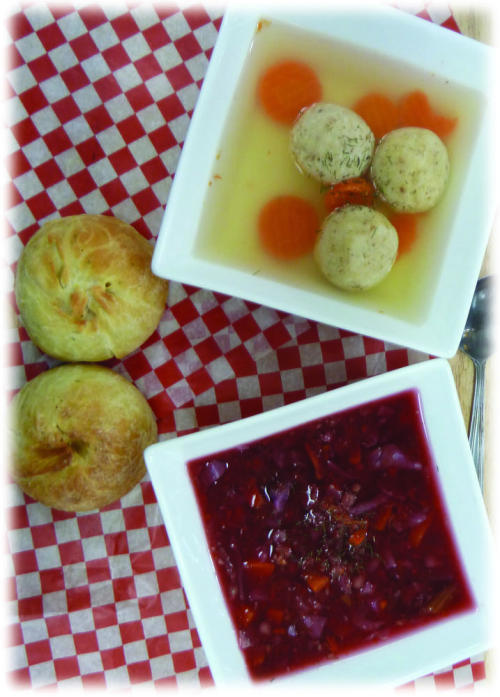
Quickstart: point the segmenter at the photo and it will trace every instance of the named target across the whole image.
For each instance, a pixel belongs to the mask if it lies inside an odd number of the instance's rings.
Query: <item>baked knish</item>
[[[12,407],[11,469],[14,480],[28,495],[50,507],[67,511],[86,511],[100,508],[120,498],[133,488],[145,474],[143,450],[157,440],[157,427],[155,417],[146,399],[136,387],[124,377],[107,367],[90,364],[66,364],[43,372],[22,387],[14,399]]]
[[[83,214],[52,220],[44,224],[29,241],[20,258],[16,275],[16,299],[23,323],[32,341],[44,352],[62,361],[83,362],[103,361],[114,357],[121,358],[138,348],[156,329],[166,306],[168,282],[155,276],[151,270],[152,245],[130,225],[111,216]]]

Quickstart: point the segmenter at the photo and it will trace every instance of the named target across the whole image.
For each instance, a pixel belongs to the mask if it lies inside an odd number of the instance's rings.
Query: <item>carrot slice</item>
[[[398,106],[399,114],[399,127],[416,127],[425,128],[434,131],[440,138],[444,138],[452,132],[456,125],[458,119],[442,116],[433,110],[426,94],[418,89],[403,96],[399,102]]]
[[[280,123],[290,125],[296,118],[300,110],[320,100],[322,95],[322,89],[321,84],[314,70],[306,64],[296,60],[284,60],[270,66],[260,77],[257,87],[257,95],[260,103],[269,116]]]
[[[320,574],[306,574],[305,577],[307,583],[311,590],[316,593],[320,591],[328,585],[330,581],[328,576]]]
[[[404,127],[409,126],[428,128],[433,116],[429,101],[425,93],[417,90],[404,95],[399,102],[399,125]]]
[[[374,526],[376,530],[381,531],[385,529],[388,523],[392,513],[392,504],[386,504],[383,508],[376,520]]]
[[[329,649],[331,653],[335,656],[337,656],[339,651],[340,647],[338,643],[333,636],[329,636],[326,638]]]
[[[326,191],[324,198],[325,207],[330,212],[346,204],[372,206],[374,199],[374,188],[370,181],[361,177],[355,177],[337,183]]]
[[[257,577],[264,578],[268,578],[274,571],[274,565],[272,562],[268,562],[255,560],[251,560],[243,562],[243,567],[249,572],[253,574]]]
[[[452,585],[446,587],[435,596],[429,603],[426,608],[427,613],[435,615],[443,611],[452,599],[456,591],[456,587],[453,583]]]
[[[366,121],[378,140],[391,130],[402,127],[417,127],[426,128],[435,132],[439,137],[444,139],[451,134],[457,123],[457,118],[446,117],[434,111],[426,94],[420,90],[415,90],[404,95],[397,103],[392,101],[388,96],[377,92],[368,93],[359,99],[352,108],[360,116]]]
[[[388,97],[382,93],[372,92],[362,97],[354,104],[353,109],[357,114],[363,118],[372,131],[376,139],[380,139],[384,135],[398,126],[398,109],[396,104]]]
[[[431,518],[430,516],[414,527],[412,529],[410,532],[410,542],[412,547],[418,547],[430,526],[431,522]]]
[[[255,611],[250,605],[245,605],[240,608],[239,615],[240,623],[244,626],[248,626],[253,620],[255,615]]]
[[[323,469],[318,457],[311,447],[308,442],[305,442],[305,448],[312,464],[317,478],[320,479],[323,477]]]
[[[282,260],[287,260],[299,257],[311,251],[314,245],[319,224],[319,217],[313,205],[301,197],[290,195],[282,195],[269,200],[260,211],[258,218],[258,231],[261,244],[268,253]]]
[[[458,118],[451,118],[436,114],[435,113],[431,129],[442,139],[444,139],[451,134],[455,127],[458,121]]]
[[[406,213],[395,213],[389,216],[390,223],[395,227],[398,234],[399,241],[398,248],[398,259],[401,255],[410,251],[417,237],[417,225],[420,217],[418,214]]]
[[[367,529],[358,529],[351,534],[348,541],[350,545],[356,546],[360,545],[365,539],[367,535]]]
[[[264,661],[266,657],[266,648],[258,646],[251,646],[246,649],[246,653],[247,659],[252,667],[256,668],[261,665]]]

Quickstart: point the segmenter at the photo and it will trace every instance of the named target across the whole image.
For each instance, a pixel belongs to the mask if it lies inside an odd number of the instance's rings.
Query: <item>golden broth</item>
[[[194,250],[197,256],[234,267],[327,297],[334,297],[416,323],[423,321],[427,303],[437,281],[440,261],[454,213],[454,202],[460,194],[465,168],[474,134],[474,125],[480,105],[479,96],[435,77],[418,71],[407,65],[396,65],[375,54],[354,50],[351,46],[273,22],[264,23],[255,35],[230,112],[205,199],[203,219]],[[284,57],[305,61],[316,71],[323,88],[323,100],[351,107],[355,101],[368,92],[379,91],[395,99],[417,88],[425,91],[435,109],[444,115],[459,117],[458,125],[446,142],[450,157],[451,171],[445,196],[434,209],[423,216],[418,225],[418,239],[410,251],[399,258],[388,276],[377,286],[367,291],[352,293],[338,290],[324,279],[310,254],[297,260],[284,262],[271,258],[260,246],[257,233],[257,218],[260,208],[276,195],[297,194],[314,203],[322,220],[326,215],[320,183],[301,174],[289,153],[289,128],[271,120],[256,102],[256,85],[260,74],[270,65]]]

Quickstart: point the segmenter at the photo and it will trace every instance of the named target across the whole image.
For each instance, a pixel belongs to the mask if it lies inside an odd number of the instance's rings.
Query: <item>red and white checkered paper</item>
[[[130,223],[149,240],[157,235],[180,153],[222,18],[222,9],[154,4],[52,5],[26,3],[10,7],[6,23],[8,34],[7,94],[8,240],[12,320],[7,329],[9,389],[11,393],[56,362],[38,351],[19,322],[13,291],[14,269],[23,246],[43,222],[51,218],[80,213],[112,214]],[[65,686],[204,685],[213,683],[148,476],[125,497],[104,509],[84,514],[59,513],[28,498],[14,484],[8,484],[8,673],[14,684],[35,687]],[[133,381],[148,400],[158,419],[160,439],[170,438],[270,409],[360,379],[430,357],[197,287],[172,283],[167,307],[156,333],[133,355],[107,364]],[[437,674],[418,679],[410,686],[472,686],[485,679],[484,656],[476,656]],[[423,17],[457,31],[453,16],[441,7],[428,5],[411,8]]]

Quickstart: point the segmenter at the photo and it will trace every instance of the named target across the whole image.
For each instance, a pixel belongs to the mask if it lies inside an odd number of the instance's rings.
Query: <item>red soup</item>
[[[255,679],[272,677],[346,655],[474,607],[474,603],[462,569],[442,501],[424,431],[417,392],[410,390],[326,417],[268,437],[187,463],[200,508],[210,550],[250,675]]]

